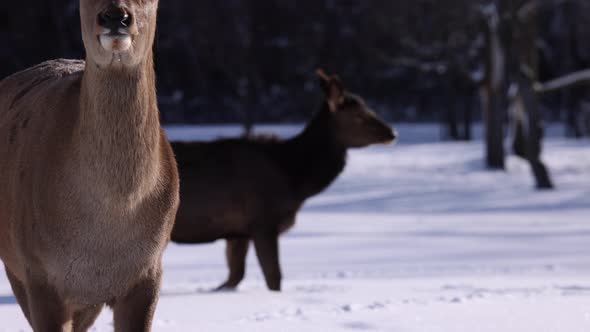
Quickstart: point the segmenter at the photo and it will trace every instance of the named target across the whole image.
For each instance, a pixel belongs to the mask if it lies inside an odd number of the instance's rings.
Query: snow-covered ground
[[[553,192],[535,192],[527,163],[512,157],[508,158],[508,172],[491,172],[483,169],[483,142],[459,143],[439,143],[437,126],[397,126],[402,139],[396,146],[380,146],[351,152],[346,170],[328,191],[310,200],[300,214],[297,225],[281,240],[281,260],[285,279],[283,293],[267,292],[252,250],[249,256],[247,277],[237,292],[211,294],[210,290],[226,277],[223,242],[196,246],[169,246],[164,259],[165,274],[162,292],[154,324],[154,331],[456,331],[575,332],[590,331],[590,142],[566,140],[555,135],[546,141],[544,155],[558,189]],[[30,331],[12,295],[7,279],[0,275],[0,331]],[[167,129],[171,139],[208,138],[238,134],[238,128],[209,128],[178,127]],[[111,311],[105,310],[96,323],[94,331],[112,331]],[[289,135],[297,131],[297,127],[263,128]]]

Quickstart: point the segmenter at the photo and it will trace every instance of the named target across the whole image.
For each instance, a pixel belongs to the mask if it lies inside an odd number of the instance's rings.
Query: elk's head
[[[135,67],[151,55],[156,26],[156,20],[158,0],[80,0],[80,9],[82,34],[87,55],[87,61],[92,61],[101,68],[114,67]]]
[[[362,98],[345,90],[341,81],[338,76],[328,76],[323,70],[318,69],[317,74],[326,97],[327,109],[333,125],[333,129],[337,140],[347,148],[358,148],[379,143],[392,143],[397,137],[395,131],[375,114],[366,104]]]

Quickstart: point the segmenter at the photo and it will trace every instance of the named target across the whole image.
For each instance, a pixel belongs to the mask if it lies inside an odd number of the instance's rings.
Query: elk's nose
[[[98,20],[99,25],[103,27],[111,30],[111,33],[117,33],[119,28],[125,28],[129,27],[132,21],[131,15],[123,8],[112,5],[100,14],[99,13]]]
[[[398,134],[396,130],[395,129],[391,129],[389,133],[389,137],[390,141],[394,141],[397,140],[398,136]]]
[[[386,127],[382,127],[380,132],[379,135],[379,143],[382,143],[387,144],[392,143],[396,141],[398,136],[396,130],[387,126]]]

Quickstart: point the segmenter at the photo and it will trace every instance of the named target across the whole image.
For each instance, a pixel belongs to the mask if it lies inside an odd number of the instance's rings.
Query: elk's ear
[[[320,80],[320,84],[325,94],[331,111],[336,112],[339,106],[343,103],[344,99],[344,90],[342,82],[338,76],[328,76],[322,69],[318,69],[316,72]]]

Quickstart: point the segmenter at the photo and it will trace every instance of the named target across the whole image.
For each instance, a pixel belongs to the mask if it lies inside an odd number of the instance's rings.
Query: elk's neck
[[[287,149],[291,155],[291,166],[289,166],[292,181],[300,196],[305,199],[321,192],[331,184],[344,169],[346,162],[346,148],[337,141],[334,134],[332,124],[329,118],[329,112],[326,104],[323,109],[317,113],[301,133],[285,143],[289,148]]]
[[[118,200],[133,199],[140,199],[143,192],[157,180],[160,132],[159,118],[155,88],[155,77],[151,56],[145,63],[133,69],[119,70],[98,68],[95,64],[87,62],[82,82],[80,98],[80,115],[77,131],[79,164],[88,181],[93,182],[99,192]]]

